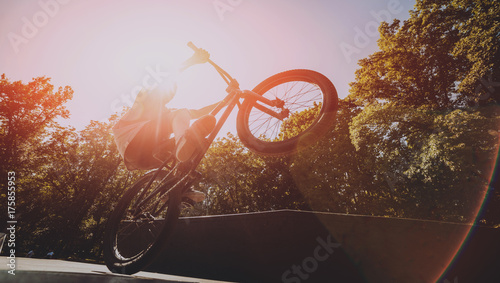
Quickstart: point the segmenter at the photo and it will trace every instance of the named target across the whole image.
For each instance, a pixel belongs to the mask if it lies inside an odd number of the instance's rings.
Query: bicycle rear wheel
[[[143,269],[155,259],[163,249],[173,231],[180,212],[180,190],[173,190],[167,195],[153,194],[154,190],[161,184],[166,184],[171,187],[177,182],[174,178],[160,182],[167,175],[167,171],[160,171],[149,187],[147,185],[154,176],[155,170],[139,179],[124,195],[119,201],[107,222],[104,237],[104,256],[107,267],[114,273],[133,274]]]
[[[255,87],[253,91],[271,100],[279,99],[284,102],[282,109],[273,106],[272,110],[278,113],[285,111],[289,116],[282,120],[268,114],[254,107],[259,102],[254,99],[245,99],[238,114],[237,128],[238,134],[244,145],[254,152],[265,155],[280,155],[292,153],[313,144],[323,136],[334,124],[338,103],[338,96],[335,88],[329,79],[320,73],[311,70],[297,69],[283,72],[270,77]]]

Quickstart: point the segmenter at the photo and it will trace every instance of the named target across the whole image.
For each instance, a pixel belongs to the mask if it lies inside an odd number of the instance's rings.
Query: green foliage
[[[134,173],[127,172],[121,163],[110,129],[117,117],[112,117],[109,123],[92,122],[82,131],[76,132],[74,128],[61,127],[54,120],[59,117],[66,118],[70,115],[63,104],[72,97],[72,91],[70,87],[60,88],[56,93],[48,78],[37,78],[26,84],[19,81],[11,83],[3,74],[0,84],[1,101],[0,112],[1,123],[0,142],[2,146],[2,156],[1,173],[6,178],[6,171],[16,171],[16,207],[18,224],[17,251],[34,249],[37,255],[42,256],[50,249],[54,250],[58,256],[99,257],[103,225],[112,206],[140,172]],[[2,182],[1,207],[5,212],[6,195]]]
[[[476,94],[474,98],[476,102],[478,99],[486,100],[484,95],[496,94],[491,98],[498,102],[499,98],[498,93],[487,89],[485,82],[490,84],[496,82],[500,82],[500,69],[498,65],[500,61],[500,2],[491,0],[454,0],[451,4],[454,10],[460,11],[462,20],[456,22],[455,27],[458,31],[459,40],[454,47],[453,52],[453,56],[461,56],[467,58],[464,63],[466,72],[459,86],[459,91],[466,93],[472,93]],[[479,91],[478,87],[484,87],[483,92]]]
[[[283,122],[281,126],[280,131],[283,137],[287,139],[294,137],[306,130],[311,126],[318,116],[322,105],[315,102],[314,103],[313,107],[304,110],[300,112],[296,112],[291,114],[289,118]]]
[[[237,213],[288,208],[293,209],[303,209],[307,208],[291,177],[285,158],[264,157],[256,155],[248,150],[232,135],[228,133],[228,136],[215,142],[200,165],[198,170],[204,175],[198,189],[207,193],[207,199],[204,204],[204,211],[208,214],[216,214]]]
[[[376,179],[386,181],[378,186],[374,186],[370,189],[388,196],[389,205],[394,211],[394,216],[456,221],[472,221],[475,209],[482,200],[482,193],[488,184],[492,166],[495,161],[498,142],[498,131],[499,119],[496,107],[482,108],[477,111],[468,111],[459,109],[441,112],[410,108],[400,108],[391,103],[367,106],[361,114],[354,118],[351,124],[351,135],[353,143],[364,158],[364,166],[371,169]]]
[[[210,149],[200,167],[203,177],[202,182],[197,188],[207,193],[207,201],[197,208],[200,213],[216,214],[225,213],[235,213],[281,209],[302,209],[322,211],[353,213],[371,213],[369,199],[366,188],[371,179],[358,165],[360,156],[350,141],[349,130],[349,121],[359,112],[359,108],[347,101],[341,101],[340,108],[334,130],[330,131],[314,146],[290,156],[282,157],[269,157],[257,155],[244,148],[240,142],[232,135],[217,141]],[[314,116],[318,109],[309,109],[290,119],[282,128],[283,134],[295,136]]]
[[[26,167],[26,162],[30,162],[26,157],[29,146],[40,143],[47,128],[54,125],[54,119],[58,117],[68,118],[69,113],[65,108],[63,104],[72,98],[73,91],[70,87],[60,88],[56,91],[50,83],[50,79],[43,77],[36,78],[32,81],[26,84],[20,81],[10,82],[3,73],[0,78],[0,159],[3,161],[0,165],[0,171],[3,177],[6,171],[14,168],[18,170]]]
[[[361,68],[356,71],[356,80],[351,85],[351,97],[361,104],[384,101],[390,101],[402,106],[413,106],[441,110],[467,105],[475,105],[480,102],[485,103],[491,100],[498,102],[496,94],[490,97],[492,92],[485,97],[486,87],[482,91],[478,90],[486,79],[490,83],[500,81],[499,67],[500,23],[499,13],[500,5],[497,1],[439,1],[417,1],[414,11],[411,11],[411,17],[402,24],[397,20],[390,24],[382,23],[380,27],[379,51],[359,61]]]
[[[405,22],[382,23],[380,29],[379,51],[360,61],[355,80],[351,85],[350,98],[358,105],[362,106],[362,112],[352,120],[350,127],[352,142],[363,157],[364,168],[370,168],[376,182],[370,189],[373,193],[383,197],[388,212],[394,216],[459,221],[474,221],[474,213],[488,184],[496,155],[498,143],[498,91],[499,81],[500,5],[498,1],[431,1],[419,0]]]

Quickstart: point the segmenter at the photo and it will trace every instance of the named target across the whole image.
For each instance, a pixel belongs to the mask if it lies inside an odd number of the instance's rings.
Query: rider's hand
[[[199,48],[192,56],[189,60],[193,60],[194,64],[200,64],[208,62],[210,55],[206,50]]]
[[[190,66],[197,64],[200,64],[208,62],[210,55],[206,50],[200,48],[187,60],[182,64],[181,70],[183,70]]]

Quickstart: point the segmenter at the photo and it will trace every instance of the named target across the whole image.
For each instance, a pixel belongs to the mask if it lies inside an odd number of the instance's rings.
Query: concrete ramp
[[[221,283],[221,281],[208,280],[148,272],[141,272],[131,275],[112,274],[104,265],[83,263],[52,259],[16,258],[16,265],[14,275],[8,272],[7,264],[9,261],[7,257],[0,257],[0,282],[31,283],[107,283],[126,283],[130,282],[137,283],[192,283],[196,282],[205,283]]]
[[[148,270],[173,274],[240,282],[419,282],[484,282],[500,282],[499,260],[500,254],[500,229],[496,229],[444,222],[337,214],[283,210],[271,212],[188,218],[182,219],[166,251]],[[448,271],[445,271],[471,228],[475,232]]]
[[[16,258],[16,276],[8,274],[8,259],[0,256],[0,282],[114,282],[221,282],[216,280],[235,282],[281,282],[285,283],[338,282],[438,282],[442,283],[491,282],[500,282],[500,229],[496,229],[443,222],[323,213],[284,210],[280,211],[220,216],[185,218],[181,220],[165,252],[144,272],[140,272],[132,276],[111,274],[104,265],[80,263],[59,260]],[[450,264],[470,229],[470,236],[450,266]]]

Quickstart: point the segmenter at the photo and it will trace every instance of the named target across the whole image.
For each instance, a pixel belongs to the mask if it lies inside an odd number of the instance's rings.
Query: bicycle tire
[[[169,193],[168,204],[164,220],[159,226],[157,236],[152,240],[145,240],[144,247],[140,247],[137,252],[124,251],[128,247],[118,247],[119,228],[121,223],[123,224],[122,219],[134,198],[137,198],[155,172],[155,170],[137,180],[131,188],[125,192],[108,219],[104,234],[104,247],[103,249],[105,262],[109,270],[114,273],[129,274],[133,274],[145,268],[162,252],[168,241],[175,227],[180,211],[180,204],[181,200],[180,193],[176,192]],[[156,180],[165,177],[167,173],[166,171],[160,171]],[[146,226],[147,231],[151,233],[154,228],[150,226]],[[137,239],[143,241],[145,237],[141,237]],[[136,221],[136,223],[147,225],[142,222]],[[130,255],[126,255],[127,252],[136,254]],[[153,220],[153,226],[156,227]]]
[[[253,91],[272,100],[276,98],[283,100],[285,109],[291,109],[291,116],[281,121],[255,108],[256,99],[245,98],[238,113],[237,122],[237,129],[238,135],[243,144],[252,151],[264,155],[283,155],[290,154],[312,145],[333,127],[338,106],[338,97],[336,89],[330,80],[319,72],[305,69],[297,69],[279,73],[268,78],[256,86]],[[269,122],[264,122],[274,127],[269,137],[267,128],[262,129],[263,125],[254,128],[255,121],[251,121],[256,118]],[[299,125],[293,125],[293,119],[300,119],[301,112],[309,116],[309,124]],[[303,91],[304,97],[311,96],[310,101],[302,100],[301,92],[290,96],[290,92],[295,89]],[[284,93],[279,89],[284,86]],[[288,127],[289,132],[285,131]]]

